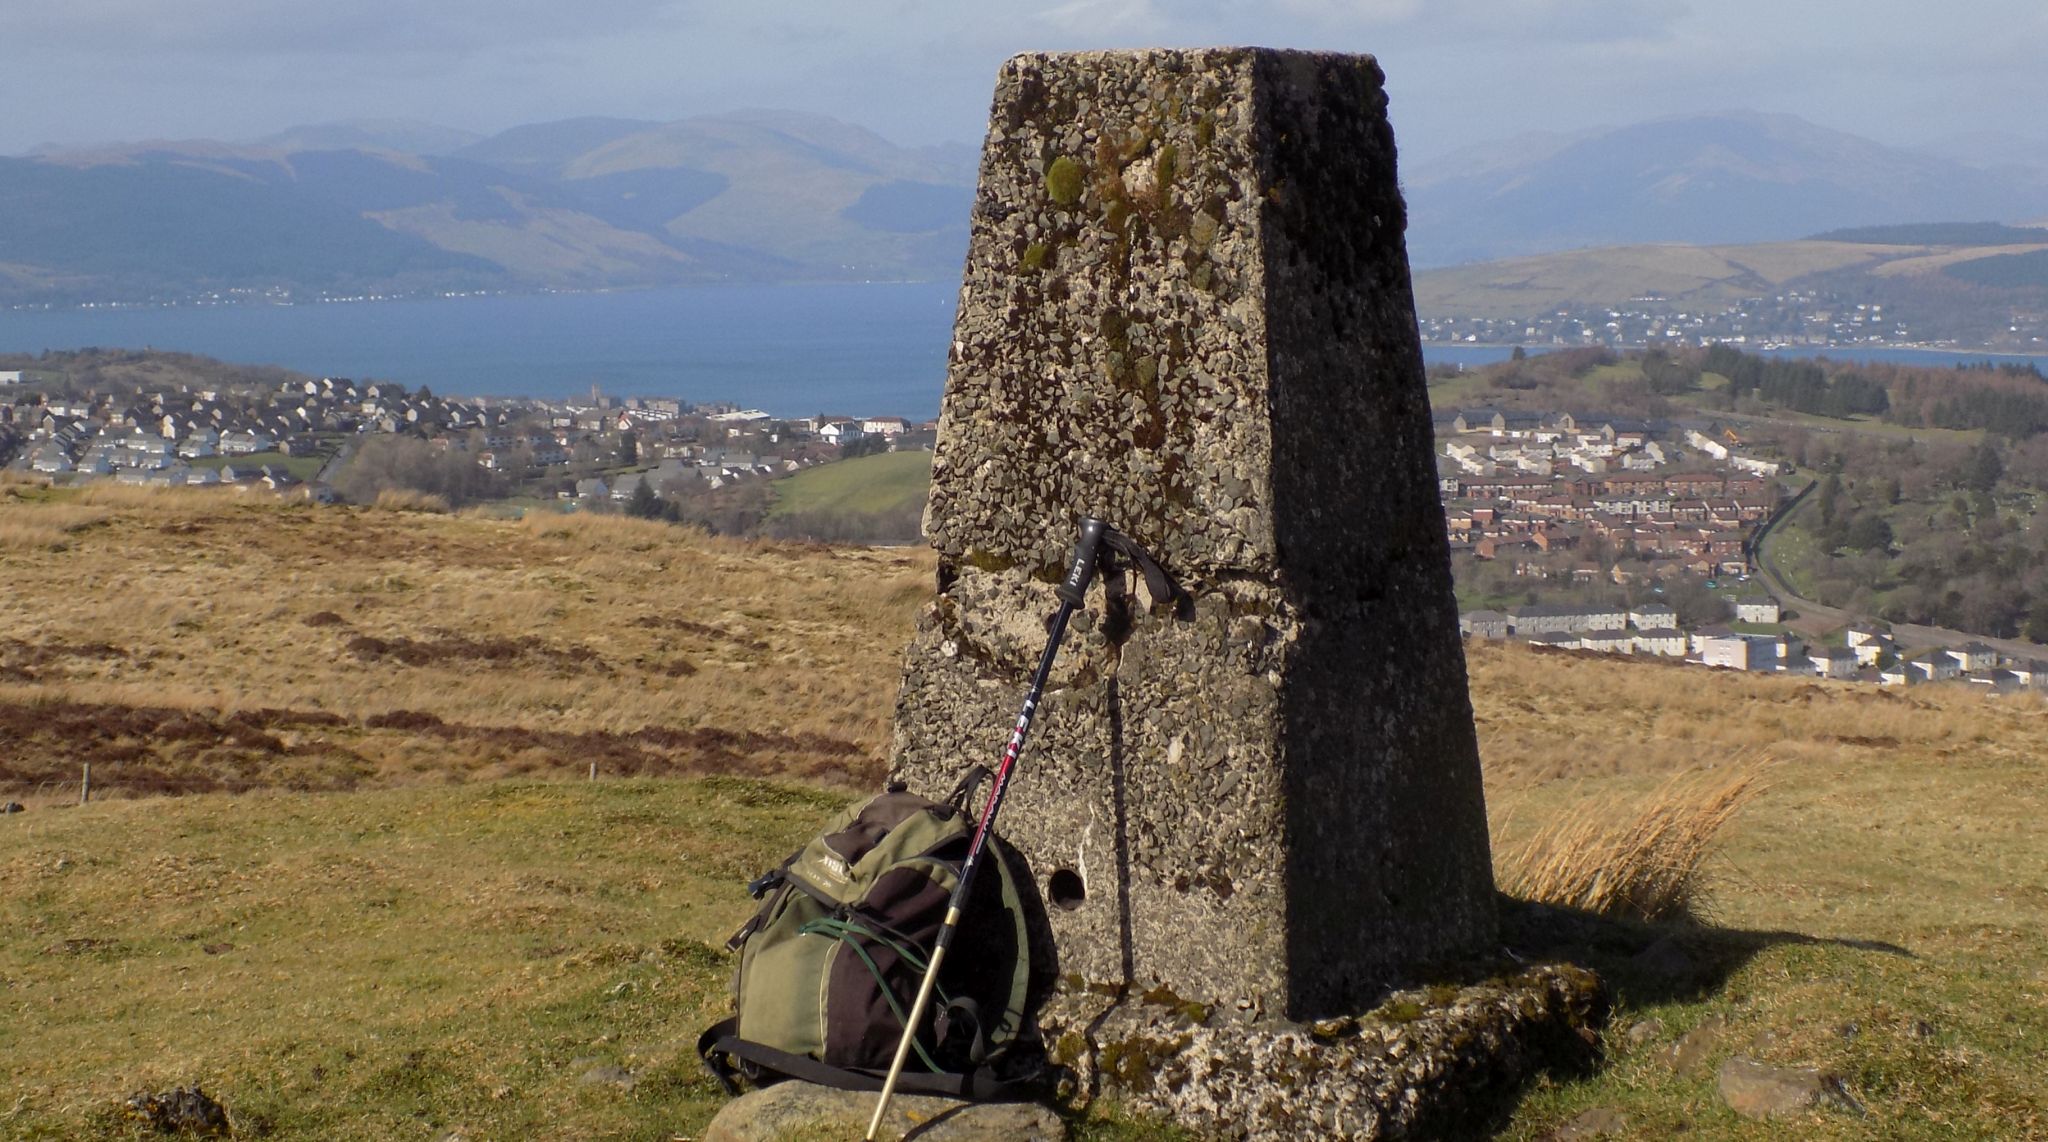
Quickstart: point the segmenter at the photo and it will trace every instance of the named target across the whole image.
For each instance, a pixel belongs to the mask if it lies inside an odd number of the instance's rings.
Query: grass
[[[1636,1137],[1897,1139],[2037,1137],[2048,1131],[2048,1084],[2038,1068],[2039,1045],[2048,1035],[2048,851],[2032,842],[2048,771],[2048,705],[2034,697],[1991,698],[1958,688],[1921,687],[1909,696],[1849,684],[1760,677],[1475,644],[1467,647],[1490,801],[1505,860],[1542,830],[1607,797],[1651,804],[1675,774],[1722,780],[1764,752],[1775,758],[1768,785],[1729,823],[1701,866],[1709,926],[1670,929],[1711,971],[1682,986],[1647,977],[1629,960],[1601,963],[1621,989],[1606,1068],[1587,1080],[1538,1083],[1502,1133],[1507,1139],[1540,1139],[1592,1107],[1621,1110]],[[1712,1068],[1733,1052],[1776,1065],[1816,1066],[1843,1076],[1868,1117],[1819,1112],[1777,1124],[1745,1123],[1719,1103]],[[1679,1076],[1661,1058],[1682,1033],[1711,1016],[1730,1026],[1704,1071]],[[1654,1019],[1643,1043],[1629,1044],[1622,1032]]]
[[[6,889],[0,893],[0,1052],[10,1078],[0,1133],[17,1140],[125,1136],[114,1109],[127,1094],[198,1083],[229,1109],[241,1137],[371,1140],[396,1137],[657,1138],[694,1134],[724,1100],[695,1058],[695,1034],[721,1016],[728,966],[720,945],[753,907],[738,886],[796,846],[841,799],[835,794],[748,781],[711,779],[540,785],[513,782],[311,798],[279,794],[105,803],[11,820],[0,842]],[[631,1089],[588,1077],[604,1065],[631,1073]]]
[[[931,579],[923,554],[725,542],[621,517],[541,516],[526,521],[263,503],[242,496],[111,488],[84,494],[0,484],[0,566],[12,588],[0,612],[0,792],[31,807],[0,826],[0,1137],[135,1138],[117,1109],[128,1094],[199,1083],[230,1107],[243,1136],[284,1139],[694,1137],[720,1102],[693,1059],[694,1034],[723,1009],[729,958],[714,949],[751,907],[740,887],[877,778],[901,651]],[[2048,849],[2037,842],[2048,769],[2048,704],[1933,685],[1902,692],[1472,642],[1466,655],[1502,882],[1530,895],[1656,915],[1639,894],[1574,890],[1594,870],[1616,883],[1673,884],[1690,918],[1643,929],[1698,967],[1671,979],[1607,935],[1565,950],[1608,973],[1620,1000],[1601,1072],[1535,1083],[1501,1127],[1506,1139],[1543,1139],[1593,1107],[1619,1111],[1635,1137],[2008,1138],[2047,1135]],[[1839,1073],[1868,1116],[1818,1111],[1790,1122],[1746,1123],[1719,1103],[1711,1069],[1736,1053]],[[1660,1060],[1678,1036],[1712,1018],[1728,1026],[1703,1071],[1678,1074]],[[1105,1142],[1171,1136],[1163,1127],[1099,1113],[1080,1132]],[[89,757],[106,800],[75,804],[75,763]],[[209,792],[145,798],[142,770]],[[1772,758],[1768,784],[1740,785],[1762,756]]]
[[[195,468],[212,468],[217,470],[231,464],[239,469],[266,465],[282,468],[300,482],[310,481],[323,468],[331,457],[331,453],[325,452],[313,455],[287,456],[280,452],[268,451],[253,454],[233,456],[220,455],[190,460],[189,464]]]
[[[879,776],[904,629],[929,588],[930,556],[917,551],[809,550],[708,538],[692,530],[616,516],[536,515],[520,520],[288,504],[229,492],[93,487],[77,493],[11,485],[0,491],[0,569],[11,589],[0,601],[0,727],[11,747],[0,761],[0,788],[32,795],[40,785],[73,783],[88,758],[106,792],[285,786],[326,789],[583,772],[591,760],[615,773],[784,773],[862,786]]]
[[[929,488],[932,454],[925,451],[903,451],[877,454],[820,465],[775,482],[775,514],[808,512],[873,514],[891,511],[921,500]]]
[[[1586,799],[1548,820],[1517,845],[1496,844],[1496,880],[1500,890],[1514,897],[1603,916],[1654,922],[1698,918],[1705,895],[1705,862],[1721,833],[1758,790],[1755,774],[1743,766],[1731,776],[1687,771],[1673,776],[1641,803],[1614,794]],[[1503,833],[1513,809],[1496,806],[1493,812],[1496,833]]]

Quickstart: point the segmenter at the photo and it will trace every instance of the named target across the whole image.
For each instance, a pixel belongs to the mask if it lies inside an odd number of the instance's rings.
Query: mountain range
[[[968,146],[903,149],[864,129],[821,116],[757,111],[663,123],[615,119],[578,119],[516,128],[485,139],[414,123],[359,123],[301,127],[254,143],[156,142],[0,159],[0,300],[16,302],[181,297],[214,292],[287,290],[332,295],[430,290],[611,288],[728,281],[928,279],[959,273],[977,156]]]
[[[410,120],[305,125],[254,142],[155,142],[0,158],[0,303],[141,299],[280,290],[330,296],[434,290],[600,289],[732,281],[952,279],[962,263],[977,163],[972,146],[899,147],[869,130],[817,114],[749,111],[666,122],[591,117],[519,127],[486,137]],[[1967,220],[2018,223],[2048,218],[2048,143],[1977,135],[1906,151],[1784,116],[1733,111],[1592,131],[1521,137],[1405,167],[1411,261],[1422,269],[1564,250],[1638,243],[1732,244],[1791,240],[1846,227]]]

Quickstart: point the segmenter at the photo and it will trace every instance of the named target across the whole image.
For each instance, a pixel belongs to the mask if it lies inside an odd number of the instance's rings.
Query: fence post
[[[588,780],[595,782],[597,775],[597,763],[593,761],[590,763]]]
[[[89,761],[83,764],[80,798],[80,805],[89,803],[91,788],[91,769]]]

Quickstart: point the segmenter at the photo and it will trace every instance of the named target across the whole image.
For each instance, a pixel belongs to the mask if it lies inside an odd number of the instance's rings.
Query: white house
[[[1635,635],[1625,630],[1595,630],[1583,632],[1579,635],[1579,646],[1583,649],[1608,653],[1633,654],[1635,649]]]
[[[1637,628],[1643,630],[1663,630],[1676,628],[1678,624],[1676,610],[1667,604],[1653,602],[1638,605],[1631,608],[1628,615],[1628,621]]]
[[[1858,671],[1859,663],[1856,648],[1844,646],[1813,650],[1806,655],[1818,676],[1831,679],[1853,679]]]
[[[1881,659],[1897,654],[1897,646],[1889,636],[1876,636],[1857,643],[1852,643],[1850,647],[1855,654],[1859,666],[1876,666]]]
[[[1687,654],[1688,640],[1684,632],[1674,628],[1639,628],[1634,635],[1634,653],[1681,658]]]
[[[1687,430],[1684,435],[1686,442],[1695,448],[1712,456],[1718,460],[1726,461],[1731,453],[1726,446],[1695,430]]]
[[[1781,612],[1779,602],[1773,597],[1767,595],[1739,598],[1735,603],[1736,617],[1739,622],[1762,624],[1773,624],[1781,621]]]
[[[1493,639],[1506,638],[1510,632],[1511,624],[1508,616],[1492,610],[1478,610],[1460,614],[1461,635]]]
[[[1851,647],[1858,647],[1867,642],[1878,640],[1890,642],[1891,632],[1888,627],[1881,624],[1858,623],[1848,626],[1845,630],[1845,644]]]
[[[219,434],[211,428],[202,428],[192,432],[178,443],[176,451],[179,456],[189,459],[210,457],[217,454],[219,442]]]
[[[1704,632],[1693,639],[1701,662],[1706,665],[1742,670],[1776,670],[1777,656],[1769,647],[1742,635],[1729,632],[1708,634]]]
[[[17,385],[23,383],[23,372],[19,370],[0,371],[0,385]]]
[[[859,440],[865,435],[861,426],[851,421],[832,421],[820,426],[817,433],[820,439],[827,443],[837,445]]]
[[[58,474],[71,472],[75,466],[71,458],[63,449],[52,444],[38,448],[31,459],[30,466],[36,472],[47,474]]]
[[[1997,666],[1998,654],[1994,648],[1980,642],[1972,642],[1943,652],[1957,663],[1962,672],[1969,673],[1990,670]]]
[[[258,430],[230,431],[222,435],[219,444],[220,453],[226,455],[249,455],[268,450],[272,442],[268,433]]]

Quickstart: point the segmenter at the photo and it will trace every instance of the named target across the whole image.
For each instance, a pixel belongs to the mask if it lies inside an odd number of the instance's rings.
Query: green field
[[[696,1132],[724,1100],[695,1057],[695,1035],[723,1011],[729,959],[718,947],[753,907],[742,886],[810,833],[843,795],[740,780],[481,784],[325,797],[262,794],[232,799],[122,800],[11,816],[1,837],[0,1052],[11,1078],[0,1132],[16,1140],[124,1136],[117,1107],[126,1094],[200,1083],[234,1115],[238,1136],[318,1139],[668,1137]]]
[[[875,514],[899,510],[922,499],[930,484],[932,453],[923,451],[900,451],[823,464],[775,482],[776,501],[770,515],[801,513],[838,514]]]
[[[218,470],[232,463],[237,469],[267,465],[281,467],[301,482],[309,481],[322,469],[332,456],[326,453],[304,456],[287,456],[275,450],[247,455],[203,457],[189,461],[192,467]]]

